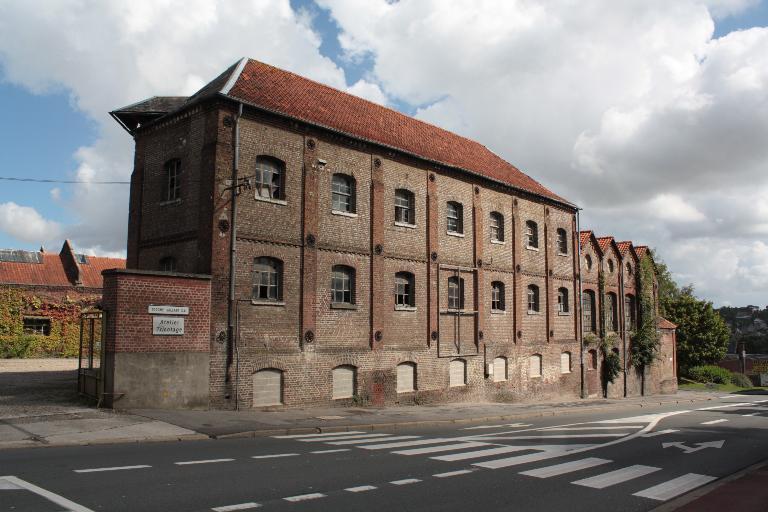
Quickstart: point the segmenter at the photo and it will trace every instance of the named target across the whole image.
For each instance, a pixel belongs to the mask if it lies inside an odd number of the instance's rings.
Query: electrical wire
[[[73,180],[64,180],[44,179],[28,178],[6,177],[0,177],[0,180],[23,182],[46,183],[71,184],[87,184],[110,185],[124,185],[131,183],[128,181],[95,181]]]

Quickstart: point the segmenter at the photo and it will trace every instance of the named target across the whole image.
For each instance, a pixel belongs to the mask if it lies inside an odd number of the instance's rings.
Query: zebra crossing
[[[616,420],[607,420],[585,424],[561,425],[553,427],[525,428],[531,425],[519,424],[473,427],[464,430],[489,430],[494,427],[500,431],[451,437],[431,437],[416,435],[398,435],[357,431],[311,434],[272,436],[276,438],[318,444],[324,444],[371,451],[387,451],[391,454],[405,456],[423,456],[435,461],[446,462],[468,461],[471,465],[468,469],[449,472],[450,476],[468,474],[479,469],[494,470],[506,468],[519,468],[518,474],[528,477],[542,479],[572,476],[571,484],[596,490],[604,490],[652,475],[657,477],[667,472],[658,467],[636,464],[620,467],[613,460],[578,455],[597,448],[640,437],[653,437],[678,432],[673,429],[651,431],[665,415],[648,415]],[[644,489],[632,489],[631,495],[657,501],[666,501],[713,481],[716,477],[694,473],[677,474]],[[551,459],[561,459],[555,463],[527,470],[526,465],[545,462]],[[579,472],[606,469],[599,474],[579,477]]]

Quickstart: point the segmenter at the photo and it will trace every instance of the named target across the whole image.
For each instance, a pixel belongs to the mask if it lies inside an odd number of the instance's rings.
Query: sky
[[[768,305],[768,0],[546,0],[250,0],[232,3],[207,0],[41,0],[36,2],[0,1],[0,176],[81,183],[35,183],[0,180],[0,248],[58,250],[67,237],[84,253],[125,256],[128,185],[93,183],[130,180],[134,141],[108,116],[109,111],[155,95],[190,95],[241,57],[251,57],[333,86],[477,140],[559,194],[580,205],[582,228],[654,248],[680,284],[693,284],[698,295],[721,305]]]

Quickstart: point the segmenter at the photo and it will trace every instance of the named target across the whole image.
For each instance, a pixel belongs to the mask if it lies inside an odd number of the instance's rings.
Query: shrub
[[[618,377],[622,370],[621,365],[621,361],[619,355],[612,351],[608,351],[605,356],[604,369],[604,373],[603,377],[606,383],[610,382],[612,383]]]
[[[38,350],[39,337],[30,335],[22,335],[18,336],[0,337],[0,358],[22,358],[31,357]]]
[[[692,379],[698,382],[706,383],[731,384],[731,372],[727,369],[712,365],[692,366],[688,371],[688,376]]]
[[[735,385],[744,388],[749,388],[753,387],[752,381],[745,375],[741,373],[736,372],[732,372],[731,377],[731,382]]]

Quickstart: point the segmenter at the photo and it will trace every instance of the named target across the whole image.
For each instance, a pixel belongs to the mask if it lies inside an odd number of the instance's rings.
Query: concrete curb
[[[0,451],[21,448],[42,448],[57,447],[80,446],[128,443],[151,442],[189,441],[198,440],[206,440],[211,438],[209,436],[201,433],[193,433],[195,434],[172,435],[168,435],[148,437],[131,437],[103,439],[63,442],[47,443],[27,440],[6,442],[0,442]]]
[[[461,418],[406,421],[339,425],[317,425],[319,426],[259,429],[219,435],[214,434],[208,435],[212,439],[230,439],[264,437],[276,435],[296,435],[320,433],[346,432],[352,430],[381,430],[416,427],[436,426],[452,424],[466,424],[483,422],[508,421],[530,418],[557,416],[621,409],[635,406],[639,408],[661,405],[702,402],[714,400],[710,395],[706,397],[657,401],[638,403],[624,403],[578,408],[566,408],[559,410],[531,411],[533,412],[466,418]]]

